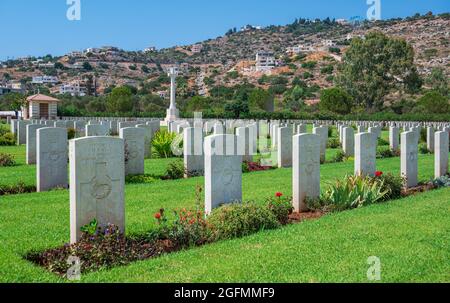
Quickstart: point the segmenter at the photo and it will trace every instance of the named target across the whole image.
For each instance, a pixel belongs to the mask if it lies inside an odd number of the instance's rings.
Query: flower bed
[[[225,205],[214,210],[207,218],[200,209],[202,188],[198,186],[196,191],[197,205],[195,210],[182,209],[173,211],[173,216],[168,215],[165,209],[161,209],[156,213],[152,215],[152,219],[157,221],[157,228],[153,229],[142,235],[128,236],[122,235],[117,227],[111,225],[101,229],[95,220],[90,224],[82,228],[83,236],[78,243],[71,245],[67,244],[61,247],[40,252],[32,251],[26,255],[26,259],[39,265],[54,273],[65,276],[71,264],[66,261],[74,256],[80,259],[82,273],[112,268],[118,266],[126,265],[132,262],[157,257],[161,255],[211,243],[223,240],[247,236],[263,230],[277,229],[288,224],[293,224],[312,219],[317,219],[329,212],[361,207],[375,203],[380,203],[425,190],[429,190],[450,185],[449,177],[443,177],[418,187],[417,189],[401,190],[402,179],[389,174],[377,172],[375,178],[348,176],[343,180],[339,180],[318,199],[308,201],[309,212],[294,214],[290,198],[279,192],[261,204],[250,202]]]
[[[69,257],[76,257],[80,259],[82,273],[90,272],[128,264],[132,262],[157,257],[163,254],[173,252],[222,240],[246,236],[263,230],[274,229],[295,221],[299,218],[291,218],[292,210],[290,199],[284,199],[281,195],[269,200],[263,206],[252,202],[229,204],[214,210],[211,215],[205,218],[204,213],[199,210],[199,203],[196,210],[183,209],[174,211],[171,219],[163,208],[152,217],[157,221],[157,227],[142,235],[126,237],[120,233],[118,228],[111,225],[101,229],[95,220],[88,225],[82,228],[83,236],[76,244],[65,244],[64,246],[40,252],[33,251],[24,256],[27,260],[44,267],[51,272],[64,276],[72,265],[68,263]],[[201,188],[197,188],[197,195],[198,202],[201,192]]]

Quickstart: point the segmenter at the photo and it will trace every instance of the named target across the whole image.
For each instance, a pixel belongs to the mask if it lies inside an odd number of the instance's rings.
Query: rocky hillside
[[[260,29],[250,27],[242,31],[231,30],[224,36],[201,42],[195,46],[201,50],[194,51],[194,45],[180,46],[157,51],[139,52],[129,52],[113,47],[105,47],[80,53],[75,52],[61,57],[25,58],[4,62],[0,67],[0,75],[3,75],[3,82],[21,82],[29,91],[36,90],[38,86],[31,84],[32,76],[47,75],[57,76],[60,83],[40,85],[40,89],[48,88],[51,92],[58,93],[60,84],[77,82],[84,86],[89,86],[87,92],[92,93],[92,78],[98,93],[103,94],[108,87],[127,84],[139,88],[143,88],[146,92],[163,95],[167,91],[168,80],[164,73],[168,67],[177,64],[182,74],[180,81],[180,88],[184,93],[207,95],[217,86],[229,86],[246,82],[265,88],[270,88],[276,93],[280,86],[290,87],[294,81],[306,81],[310,86],[327,87],[332,85],[336,67],[352,38],[363,37],[368,31],[379,30],[391,36],[404,38],[414,46],[416,54],[416,61],[421,75],[428,75],[433,67],[444,68],[446,75],[450,77],[450,14],[444,14],[439,16],[419,16],[408,18],[357,24],[339,23],[331,20],[313,21],[299,19],[291,24],[283,26],[272,26]],[[278,65],[269,72],[258,71],[255,67],[255,56],[258,51],[267,51],[273,53]],[[287,53],[288,48],[301,45],[302,49],[301,53]]]

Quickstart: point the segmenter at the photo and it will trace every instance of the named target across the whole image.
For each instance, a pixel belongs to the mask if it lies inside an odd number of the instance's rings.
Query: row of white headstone
[[[104,136],[90,136],[69,141],[71,232],[71,241],[76,242],[80,236],[80,228],[95,218],[103,225],[114,224],[125,230],[124,193],[125,175],[130,174],[143,174],[145,134],[144,129],[134,126],[119,129],[119,138]],[[205,212],[209,213],[215,208],[225,203],[242,201],[242,162],[251,152],[256,144],[254,139],[258,129],[257,125],[253,124],[236,129],[236,135],[223,133],[223,128],[218,122],[212,126],[215,134],[204,137],[204,128],[183,128],[185,144],[185,159],[193,154],[196,158],[191,159],[199,168],[203,164],[205,179]],[[276,137],[279,154],[279,159],[282,166],[293,166],[293,206],[298,211],[306,210],[305,198],[316,198],[320,193],[320,164],[323,159],[328,135],[328,127],[315,125],[312,135],[304,133],[293,135],[293,125],[271,126],[272,136]],[[30,123],[27,127],[29,135],[29,148],[33,146],[33,130],[36,134],[37,182],[39,191],[46,190],[57,187],[67,187],[67,128],[42,126]],[[378,128],[370,132],[357,133],[354,137],[355,175],[374,175],[376,167],[376,149],[378,132]],[[401,170],[407,181],[407,186],[414,186],[417,182],[417,156],[418,134],[416,128],[401,134]],[[448,173],[448,131],[435,132],[435,170],[436,178]],[[306,132],[306,125],[298,125],[297,131]],[[346,127],[342,132],[347,134],[343,141],[352,133]],[[198,146],[199,137],[202,143]]]
[[[67,129],[59,127],[48,127],[44,125],[36,124],[28,124],[26,127],[26,160],[27,164],[36,164],[36,176],[37,192],[47,191],[56,188],[67,188]],[[151,142],[154,130],[151,125],[138,125],[134,127],[129,127],[121,128],[119,132],[119,138],[124,139],[125,159],[125,175],[139,175],[144,174],[144,162],[145,158],[149,158],[151,154]],[[85,137],[92,137],[105,136],[105,133],[96,134],[92,133]],[[87,131],[89,131],[89,126],[96,127],[102,125],[87,125]]]
[[[114,224],[124,230],[125,224],[124,206],[125,148],[126,141],[120,138],[104,137],[91,137],[70,140],[70,180],[71,214],[71,242],[76,242],[81,235],[80,228],[96,217],[100,225]],[[242,161],[245,153],[243,139],[238,136],[230,134],[216,134],[204,137],[203,154],[205,182],[205,213],[209,213],[215,208],[223,204],[242,201]],[[317,198],[320,194],[320,163],[322,139],[318,134],[305,134],[291,136],[292,143],[293,189],[293,206],[298,211],[306,211],[306,198]],[[376,167],[376,134],[366,132],[355,135],[355,174],[374,176]],[[408,180],[407,186],[413,186],[417,181],[417,135],[413,130],[401,134],[401,151],[402,172]],[[437,132],[435,136],[435,151],[437,167],[436,174],[445,175],[448,170],[448,132]],[[185,136],[191,132],[196,133],[194,128],[185,129]]]

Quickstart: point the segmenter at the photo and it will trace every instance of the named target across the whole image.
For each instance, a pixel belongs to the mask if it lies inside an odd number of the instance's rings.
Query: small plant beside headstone
[[[13,155],[4,153],[0,153],[0,167],[11,167],[16,165],[16,162]]]

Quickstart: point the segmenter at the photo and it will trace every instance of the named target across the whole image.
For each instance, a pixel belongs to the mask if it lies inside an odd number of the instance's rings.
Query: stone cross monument
[[[167,115],[165,121],[168,122],[174,121],[178,119],[179,117],[179,111],[176,107],[176,78],[178,74],[177,68],[173,67],[172,66],[169,70],[168,75],[171,79],[170,103],[170,107],[167,111]]]

